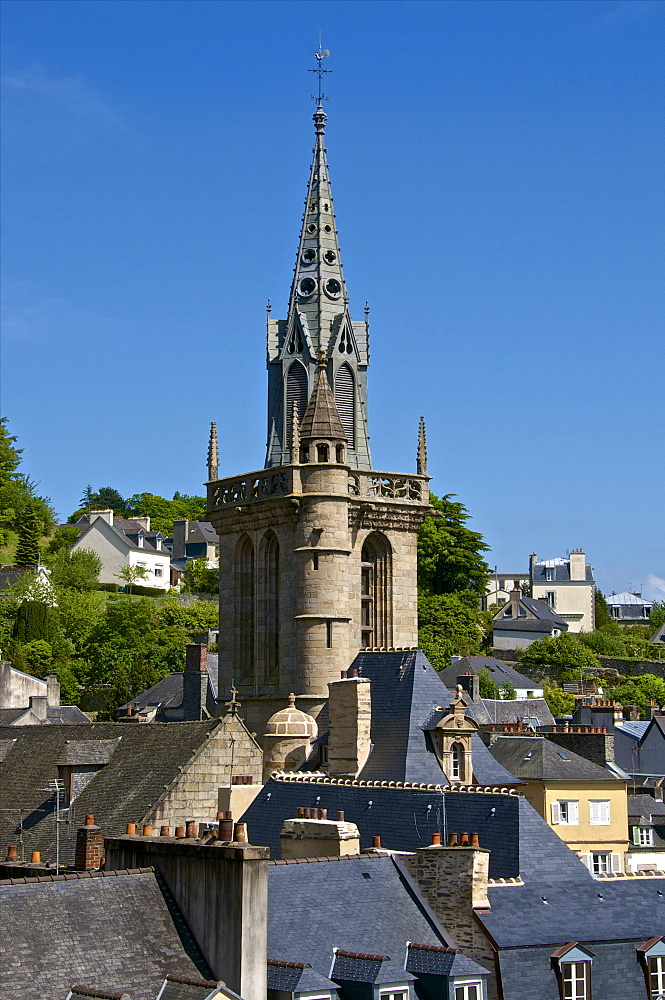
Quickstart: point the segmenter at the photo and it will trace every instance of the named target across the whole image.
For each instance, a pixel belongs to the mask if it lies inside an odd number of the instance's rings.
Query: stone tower
[[[371,470],[367,426],[368,323],[351,320],[339,254],[324,141],[326,116],[320,104],[314,115],[316,141],[287,320],[268,322],[268,401],[269,435],[265,469],[224,479],[216,479],[217,443],[214,426],[209,453],[208,509],[206,519],[212,523],[220,540],[219,697],[233,681],[241,692],[250,728],[260,732],[292,691],[303,711],[316,717],[328,695],[328,682],[338,679],[361,648],[411,647],[417,644],[417,531],[430,510],[423,426],[420,433],[417,475],[379,472]]]

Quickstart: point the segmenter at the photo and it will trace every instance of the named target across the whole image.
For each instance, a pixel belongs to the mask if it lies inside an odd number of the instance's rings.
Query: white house
[[[549,605],[568,625],[570,633],[593,632],[595,625],[595,585],[592,566],[586,562],[584,550],[578,549],[570,552],[568,556],[539,561],[536,552],[530,556],[530,575],[531,595],[533,599],[546,601]]]
[[[167,591],[170,587],[170,554],[163,546],[164,537],[159,531],[150,531],[150,517],[127,519],[115,517],[112,509],[90,512],[79,520],[75,526],[81,528],[81,533],[71,548],[72,552],[81,549],[87,549],[96,553],[102,561],[102,569],[99,576],[100,583],[122,584],[117,575],[124,566],[143,566],[147,571],[146,578],[140,581],[140,585]]]

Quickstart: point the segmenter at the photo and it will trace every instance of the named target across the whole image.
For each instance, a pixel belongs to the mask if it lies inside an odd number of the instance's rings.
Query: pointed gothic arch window
[[[292,417],[294,402],[296,406],[299,420],[301,421],[306,409],[308,400],[308,377],[306,367],[299,361],[295,360],[288,369],[286,377],[286,390],[285,394],[286,408],[284,416],[284,424],[287,430],[288,447],[291,443]]]
[[[262,540],[261,553],[262,559],[263,623],[262,631],[263,661],[263,683],[267,682],[279,667],[279,613],[280,581],[280,561],[279,542],[274,532],[268,531]]]
[[[392,552],[390,544],[386,536],[379,532],[373,532],[365,540],[361,554],[361,647],[387,647],[392,645]]]
[[[337,370],[334,380],[334,392],[335,400],[349,448],[354,448],[355,410],[355,381],[352,367],[345,361]]]
[[[254,562],[254,546],[248,535],[242,535],[236,546],[234,562],[234,664],[236,675],[246,683],[254,683],[255,589]]]
[[[287,350],[289,354],[300,353],[303,351],[304,345],[304,341],[300,322],[296,319],[287,344]]]

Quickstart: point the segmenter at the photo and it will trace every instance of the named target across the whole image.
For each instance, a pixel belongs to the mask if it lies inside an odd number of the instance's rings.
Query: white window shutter
[[[551,821],[553,825],[560,823],[560,807],[558,802],[553,802],[551,805]]]
[[[598,803],[595,801],[590,801],[590,823],[595,826],[598,822]]]
[[[633,844],[639,846],[640,842],[640,837],[639,835],[640,831],[638,826],[634,826],[632,829],[632,838]]]
[[[617,874],[621,874],[622,871],[621,856],[619,853],[611,853],[611,872]]]
[[[568,823],[572,825],[579,825],[579,803],[573,800],[568,802]]]
[[[610,825],[610,801],[602,801],[600,804],[600,822],[605,825]]]
[[[589,852],[589,854],[581,854],[580,859],[590,872],[592,869],[592,856]]]

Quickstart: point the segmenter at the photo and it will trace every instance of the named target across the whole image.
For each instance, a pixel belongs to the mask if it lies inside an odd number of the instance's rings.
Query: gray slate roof
[[[638,818],[645,819],[651,822],[652,816],[655,822],[661,824],[665,824],[665,803],[654,799],[653,796],[646,794],[628,795],[628,816]]]
[[[309,963],[288,962],[284,960],[278,960],[279,964],[269,959],[268,968],[268,989],[279,990],[285,992],[331,992],[337,990],[337,984],[319,972],[311,968]]]
[[[72,723],[87,724],[91,720],[76,706],[56,706],[47,708],[47,716],[46,721],[38,724],[44,725],[65,724]],[[30,711],[28,707],[12,708],[0,709],[0,726],[9,726],[13,725]]]
[[[137,713],[158,705],[163,709],[174,709],[182,706],[183,694],[183,672],[178,672],[166,676],[151,687],[120,707],[125,711],[130,703]],[[218,664],[218,654],[208,652],[207,657],[207,669],[209,680],[210,693],[215,700],[217,696]]]
[[[504,611],[508,604],[504,605],[493,619],[493,630],[544,631],[556,626],[564,631],[568,630],[568,623],[552,609],[547,601],[523,597],[519,601],[536,617],[530,619],[526,617],[510,618],[504,617]]]
[[[334,946],[349,951],[389,956],[392,962],[403,966],[407,941],[444,946],[448,944],[443,932],[419,892],[413,890],[411,881],[392,857],[375,855],[296,864],[273,864],[269,866],[269,910],[268,953],[272,958],[309,963],[315,971],[328,977],[332,963]],[[410,976],[402,971],[402,981]]]
[[[526,780],[559,780],[590,781],[617,780],[616,776],[585,758],[542,737],[536,736],[499,736],[489,749],[495,759],[517,776]]]
[[[169,975],[164,983],[158,1000],[205,1000],[218,993],[218,984],[214,980],[173,975]],[[232,996],[236,996],[225,987],[225,992]]]
[[[457,677],[469,671],[476,675],[480,670],[488,670],[491,677],[500,687],[508,683],[516,688],[537,689],[542,689],[542,683],[533,680],[515,670],[511,665],[493,657],[466,656],[443,670],[439,675],[443,682],[450,688],[455,688],[457,683]]]
[[[552,582],[570,582],[570,565],[568,560],[561,558],[550,560],[535,563],[532,569],[532,578],[534,583],[541,584]],[[586,582],[593,582],[593,568],[589,563],[585,563],[585,576]],[[547,580],[547,568],[553,569],[553,580]]]
[[[489,971],[472,960],[457,949],[432,946],[422,946],[419,942],[410,944],[407,955],[406,970],[416,975],[489,976]]]
[[[513,724],[523,721],[536,726],[553,726],[555,721],[553,716],[545,699],[536,698],[532,699],[519,699],[505,700],[483,699],[471,703],[466,714],[480,724]]]
[[[83,744],[93,740],[119,740],[109,763],[96,773],[75,800],[71,812],[71,823],[61,828],[61,848],[64,864],[73,861],[76,831],[87,813],[92,813],[107,836],[124,834],[127,821],[140,822],[165,788],[205,743],[208,737],[221,723],[216,719],[202,722],[180,722],[133,725],[125,723],[91,723],[85,726],[46,726],[0,727],[0,740],[14,740],[13,745],[0,765],[0,846],[15,842],[22,809],[26,851],[41,850],[43,861],[53,861],[55,853],[54,828],[55,799],[46,789],[50,780],[58,777],[57,761],[66,750],[67,744]]]
[[[169,895],[162,890],[158,877],[150,869],[130,873],[109,873],[104,876],[30,880],[14,885],[0,882],[0,914],[3,930],[0,942],[0,994],[4,1000],[44,1000],[46,983],[49,999],[64,1000],[73,984],[80,984],[101,990],[124,990],[135,1000],[155,1000],[166,974],[212,978]]]

